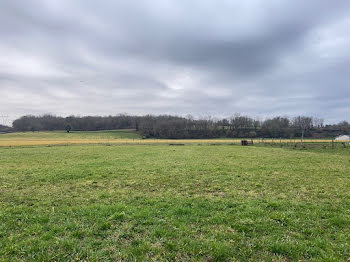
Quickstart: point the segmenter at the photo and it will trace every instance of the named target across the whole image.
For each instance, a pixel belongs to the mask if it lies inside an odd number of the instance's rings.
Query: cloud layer
[[[253,116],[263,116],[307,114],[325,118],[331,122],[349,119],[350,107],[350,2],[346,0],[336,2],[313,0],[304,2],[275,0],[265,1],[177,1],[155,0],[149,1],[39,0],[35,1],[3,0],[0,5],[0,115],[9,115],[11,120],[21,115],[51,113],[61,115],[105,115],[126,112],[132,114],[171,114],[203,116],[207,115],[226,116],[239,112]]]

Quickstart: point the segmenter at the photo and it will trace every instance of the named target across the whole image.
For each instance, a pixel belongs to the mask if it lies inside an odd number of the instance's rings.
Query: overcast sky
[[[74,0],[0,0],[0,115],[7,115],[12,119],[25,114],[88,115],[105,115],[122,113],[137,114],[170,114],[202,116],[211,115],[219,117],[232,115],[237,112],[251,116],[264,117],[279,115],[294,116],[300,114],[321,117],[330,122],[350,119],[350,1],[310,0],[306,1],[276,0],[205,1],[177,0],[128,1]]]

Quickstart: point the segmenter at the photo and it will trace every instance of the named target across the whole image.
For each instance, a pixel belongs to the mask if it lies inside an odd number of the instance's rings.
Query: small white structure
[[[350,140],[350,136],[346,135],[342,135],[338,136],[334,139],[337,141],[349,141]]]

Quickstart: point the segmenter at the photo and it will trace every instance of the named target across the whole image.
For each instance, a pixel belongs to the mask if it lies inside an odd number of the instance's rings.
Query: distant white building
[[[350,140],[350,136],[346,135],[341,135],[339,136],[338,136],[334,139],[340,141],[345,141]]]

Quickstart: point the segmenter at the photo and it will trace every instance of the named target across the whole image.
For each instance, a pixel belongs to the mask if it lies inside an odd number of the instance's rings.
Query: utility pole
[[[302,130],[302,134],[301,141],[302,146],[304,146],[304,130]]]

